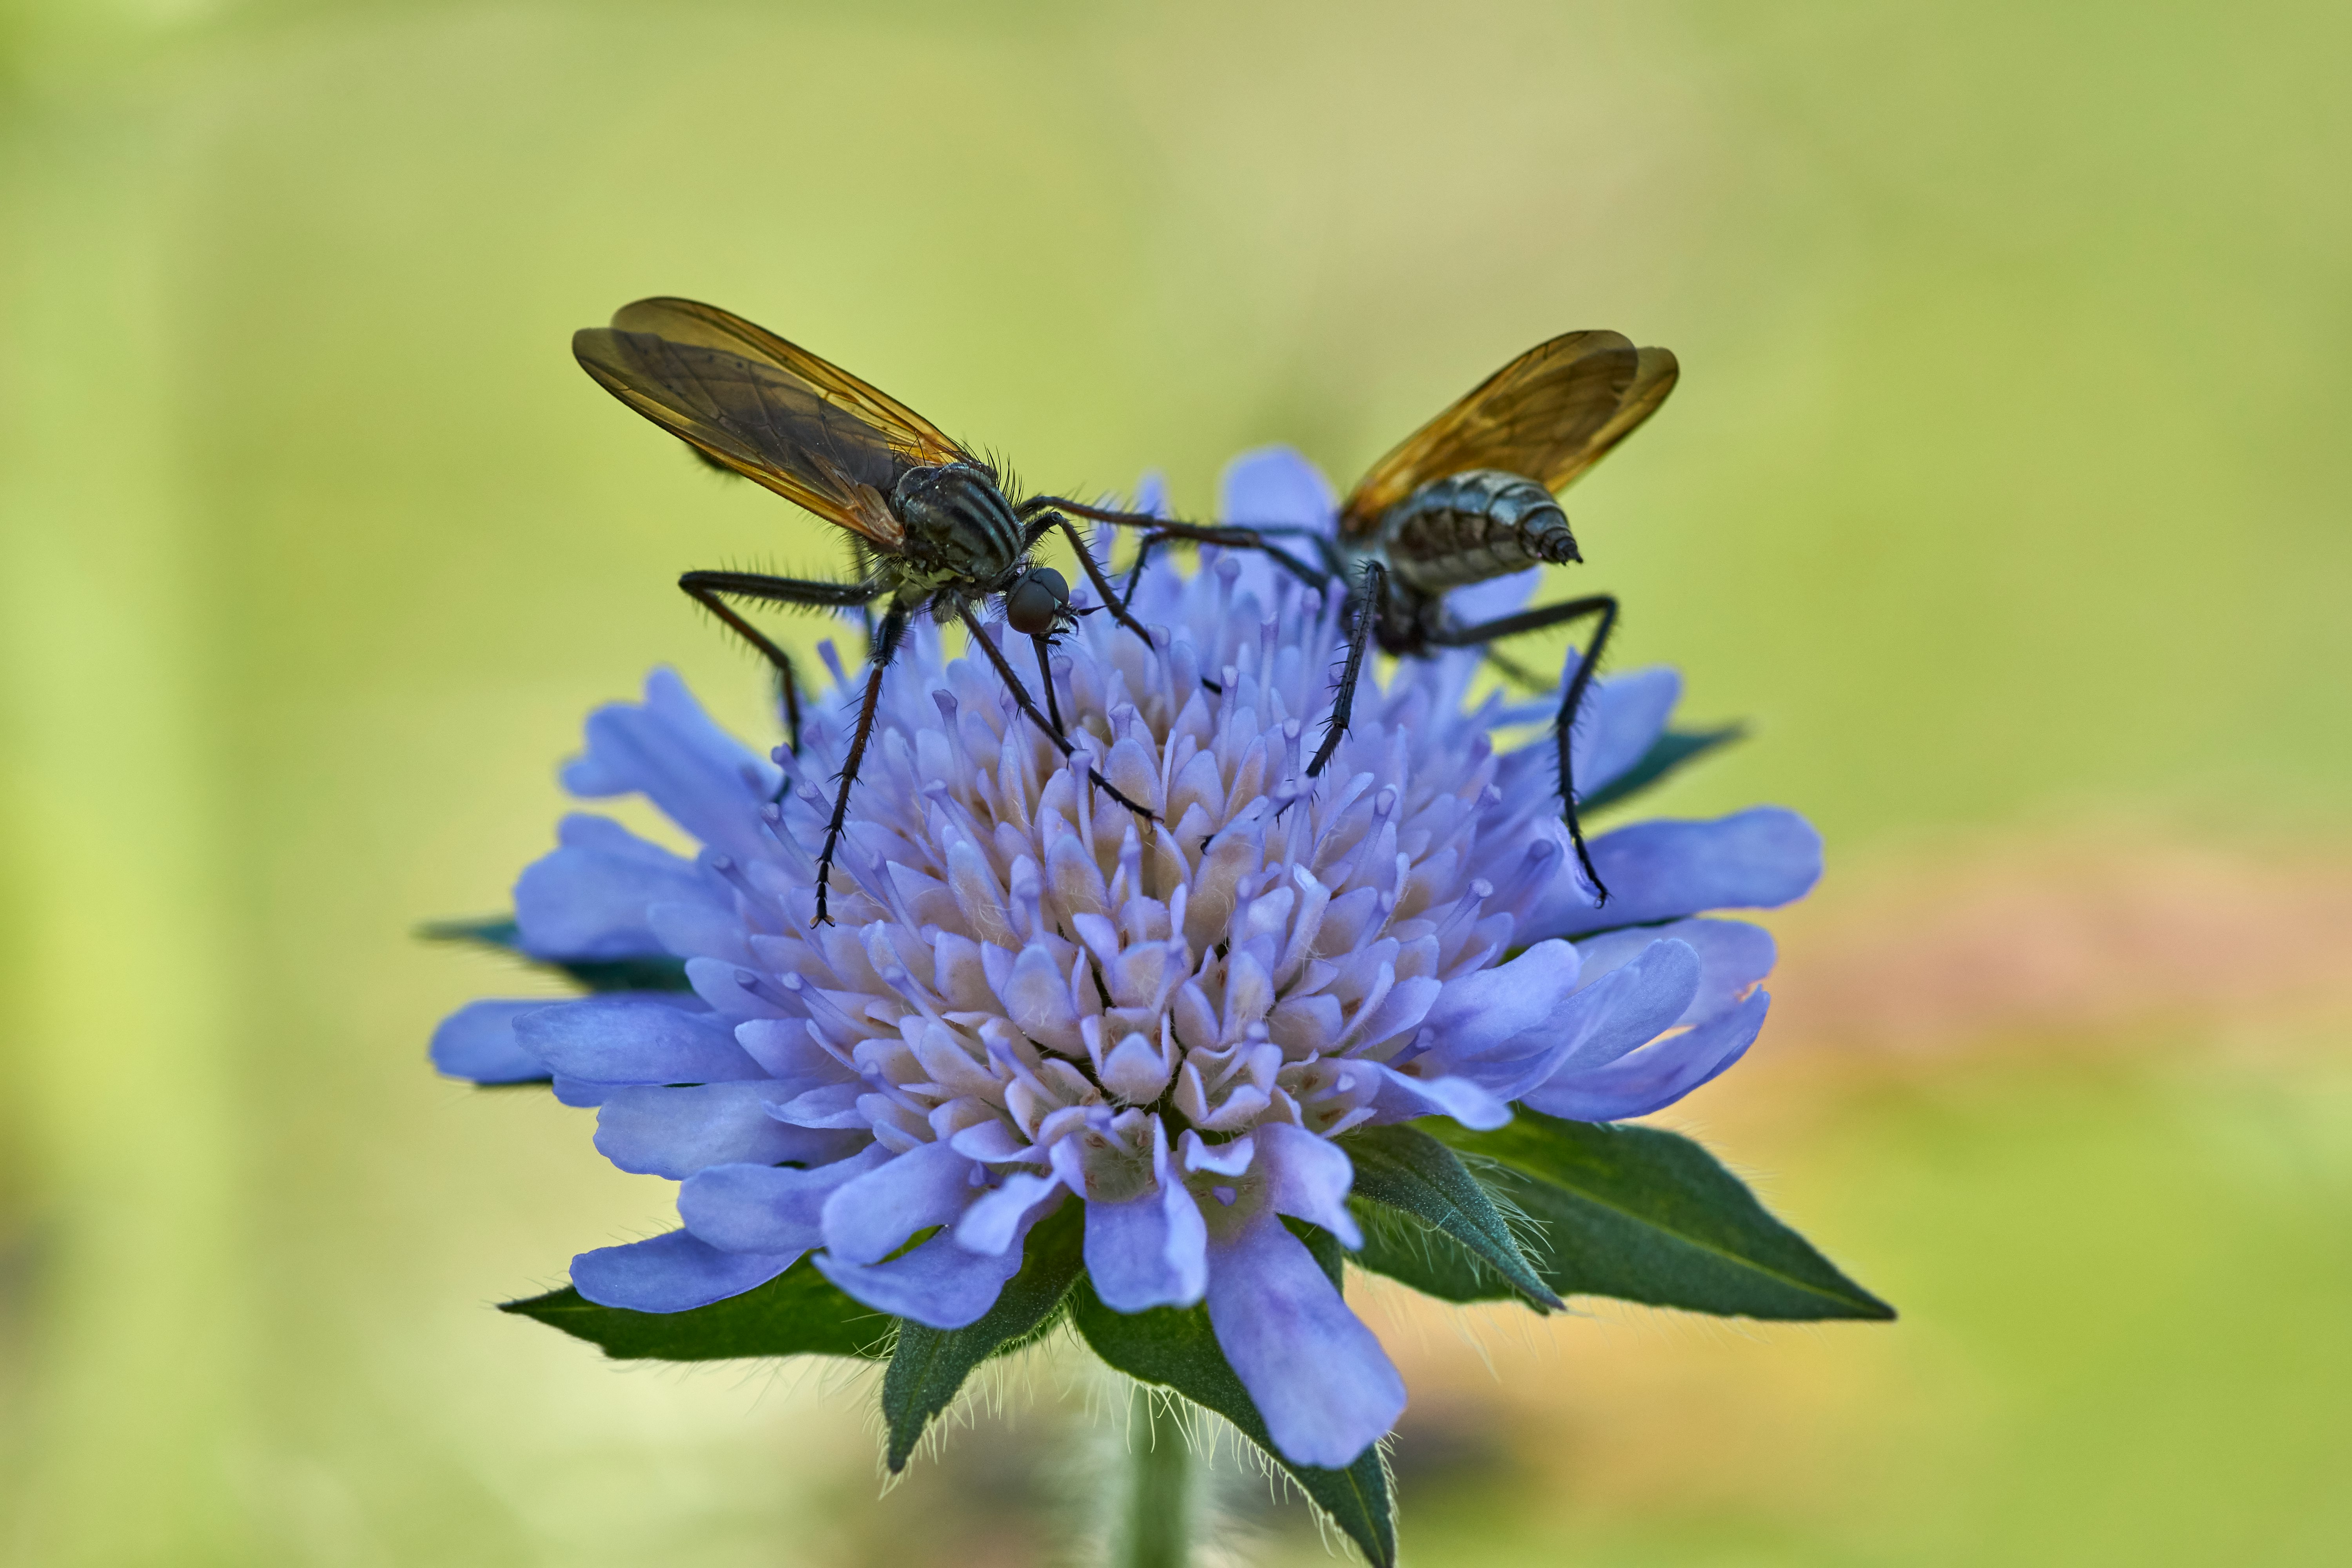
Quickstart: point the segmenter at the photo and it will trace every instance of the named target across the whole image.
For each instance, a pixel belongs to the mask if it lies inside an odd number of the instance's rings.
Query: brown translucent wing
[[[1661,347],[1643,347],[1636,350],[1637,361],[1633,381],[1621,395],[1617,409],[1602,427],[1573,451],[1565,452],[1554,468],[1532,473],[1555,492],[1566,488],[1650,416],[1666,399],[1678,381],[1678,363],[1672,352]]]
[[[966,460],[963,451],[913,411],[814,354],[715,307],[674,298],[635,301],[616,313],[612,327],[575,332],[572,349],[585,370],[615,396],[717,461],[889,551],[902,546],[904,532],[885,500],[908,467]]]
[[[930,465],[967,460],[967,454],[952,440],[908,406],[808,351],[717,307],[678,298],[655,298],[637,301],[617,311],[612,324],[616,331],[655,333],[671,342],[715,349],[764,363],[808,384],[824,401],[857,416],[879,432],[909,464]]]
[[[1537,479],[1554,491],[1564,489],[1656,409],[1671,391],[1678,371],[1673,354],[1663,348],[1637,348],[1623,334],[1603,330],[1567,333],[1538,345],[1509,363],[1381,458],[1351,492],[1341,510],[1342,533],[1370,534],[1389,509],[1431,481],[1474,469],[1496,469]]]

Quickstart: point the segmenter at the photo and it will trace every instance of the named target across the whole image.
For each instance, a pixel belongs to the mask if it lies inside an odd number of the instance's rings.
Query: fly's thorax
[[[1318,536],[1312,542],[1318,546],[1326,568],[1333,576],[1353,587],[1361,581],[1366,563],[1376,561],[1387,564],[1379,537],[1370,535],[1349,536],[1341,535],[1335,538]]]
[[[1349,620],[1360,609],[1367,564],[1377,562],[1384,570],[1383,586],[1378,605],[1372,605],[1375,637],[1383,652],[1400,656],[1421,651],[1425,643],[1425,610],[1433,606],[1433,601],[1401,582],[1378,535],[1343,536],[1317,540],[1326,568],[1343,584],[1349,597]]]
[[[1504,575],[1540,563],[1562,563],[1581,560],[1563,509],[1541,483],[1500,470],[1466,470],[1424,486],[1391,510],[1382,519],[1378,534],[1389,566],[1402,584],[1424,595]]]
[[[1011,572],[1022,554],[1022,525],[992,474],[974,464],[959,463],[911,468],[897,481],[891,500],[892,510],[906,529],[906,542],[899,565],[900,575],[938,584],[961,581],[994,584]]]

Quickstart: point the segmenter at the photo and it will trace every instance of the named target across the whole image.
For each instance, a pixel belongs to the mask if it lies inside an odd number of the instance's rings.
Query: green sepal
[[[607,1357],[687,1362],[814,1354],[878,1360],[887,1354],[897,1319],[870,1310],[842,1292],[803,1258],[772,1280],[736,1296],[677,1313],[646,1313],[588,1302],[571,1286],[541,1296],[501,1303],[499,1310],[530,1317],[602,1347]]]
[[[1603,1296],[1719,1315],[1771,1320],[1893,1319],[1894,1310],[1843,1275],[1801,1237],[1770,1215],[1748,1189],[1701,1146],[1677,1134],[1647,1127],[1567,1121],[1519,1107],[1509,1125],[1478,1132],[1432,1119],[1431,1129],[1456,1149],[1483,1156],[1499,1167],[1483,1174],[1501,1200],[1516,1205],[1542,1229],[1537,1268],[1559,1294]]]
[[[1292,1479],[1301,1490],[1354,1542],[1375,1568],[1393,1568],[1396,1559],[1392,1496],[1378,1443],[1371,1445],[1343,1470],[1295,1465],[1278,1454],[1257,1408],[1216,1342],[1205,1306],[1154,1309],[1133,1314],[1117,1313],[1104,1305],[1083,1278],[1070,1295],[1072,1319],[1080,1333],[1106,1363],[1139,1381],[1168,1388],[1224,1417]]]
[[[1511,1300],[1532,1306],[1522,1294],[1450,1235],[1397,1208],[1353,1198],[1349,1205],[1364,1234],[1364,1246],[1349,1259],[1360,1268],[1388,1277],[1435,1299],[1461,1304],[1495,1300]]]
[[[1551,1310],[1564,1307],[1522,1250],[1494,1199],[1454,1151],[1422,1129],[1402,1123],[1358,1129],[1335,1140],[1354,1164],[1353,1195],[1410,1214],[1460,1243],[1539,1310]]]
[[[521,949],[517,923],[511,917],[488,917],[479,919],[429,922],[417,928],[416,935],[426,941],[466,942],[495,949],[520,958],[535,967],[563,974],[591,992],[691,990],[683,960],[665,955],[650,955],[623,959],[567,961],[540,959]]]
[[[1707,731],[1664,731],[1633,766],[1589,795],[1579,795],[1579,812],[1591,815],[1622,802],[1663,781],[1665,777],[1717,748],[1744,736],[1745,727],[1736,724]]]
[[[1017,1350],[1051,1331],[1083,1263],[1083,1204],[1067,1202],[1032,1227],[1024,1247],[1023,1266],[985,1315],[964,1329],[943,1331],[904,1321],[881,1389],[881,1406],[888,1428],[887,1462],[891,1472],[902,1471],[928,1425],[951,1404],[971,1371],[988,1360]]]

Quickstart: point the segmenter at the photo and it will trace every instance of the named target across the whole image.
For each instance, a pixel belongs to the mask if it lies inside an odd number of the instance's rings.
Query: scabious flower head
[[[1360,1126],[1438,1115],[1492,1128],[1521,1102],[1564,1117],[1608,1121],[1658,1110],[1737,1060],[1761,1026],[1770,939],[1703,910],[1785,902],[1817,874],[1819,844],[1800,818],[1767,808],[1709,823],[1649,822],[1597,837],[1592,851],[1615,896],[1597,910],[1566,849],[1549,743],[1498,751],[1496,732],[1549,718],[1551,703],[1469,702],[1476,654],[1402,661],[1383,687],[1368,679],[1350,732],[1322,777],[1302,776],[1328,706],[1340,605],[1246,552],[1209,552],[1195,575],[1151,570],[1134,604],[1152,645],[1096,614],[1057,645],[1054,679],[1077,758],[1067,763],[1018,714],[994,671],[919,628],[889,671],[832,884],[833,926],[813,926],[814,867],[846,738],[846,703],[806,725],[801,755],[764,759],[719,731],[673,674],[656,672],[641,703],[600,710],[564,782],[582,796],[643,794],[703,846],[688,860],[595,816],[574,816],[515,889],[521,946],[571,963],[675,955],[693,989],[474,1005],[445,1023],[434,1047],[443,1070],[487,1082],[549,1079],[566,1103],[599,1107],[598,1148],[622,1168],[678,1180],[681,1230],[576,1258],[572,1281],[590,1300],[650,1312],[681,1311],[756,1287],[804,1257],[858,1301],[940,1330],[978,1321],[1020,1267],[1028,1229],[1062,1204],[1084,1203],[1084,1264],[1096,1294],[1118,1312],[1205,1301],[1216,1339],[1289,1460],[1343,1467],[1392,1426],[1406,1398],[1396,1371],[1283,1216],[1359,1246],[1343,1134]],[[1645,756],[1679,693],[1671,671],[1600,680],[1578,735],[1577,775],[1596,794]],[[1330,526],[1329,489],[1300,458],[1270,451],[1228,472],[1227,516]],[[1087,782],[1088,762],[1156,818],[1142,822]],[[1488,615],[1528,589],[1533,577],[1472,590]]]

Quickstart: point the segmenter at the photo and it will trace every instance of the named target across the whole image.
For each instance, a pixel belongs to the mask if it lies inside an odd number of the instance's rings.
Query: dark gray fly
[[[1659,407],[1676,383],[1677,363],[1666,349],[1637,346],[1614,331],[1585,331],[1551,338],[1509,363],[1377,462],[1342,504],[1336,537],[1300,528],[1160,522],[1143,535],[1136,572],[1159,542],[1180,540],[1260,550],[1310,584],[1346,585],[1350,632],[1330,718],[1307,774],[1319,775],[1346,733],[1368,644],[1393,656],[1428,655],[1447,648],[1481,647],[1507,671],[1526,677],[1488,647],[1502,637],[1594,619],[1594,634],[1563,694],[1555,721],[1559,792],[1580,864],[1602,902],[1608,895],[1591,858],[1579,819],[1570,754],[1570,733],[1620,607],[1613,595],[1594,595],[1466,626],[1450,616],[1442,596],[1450,589],[1509,574],[1534,564],[1580,563],[1581,555],[1557,496]]]
[[[616,397],[689,445],[709,463],[751,479],[850,532],[862,572],[856,582],[814,581],[730,571],[688,571],[678,584],[771,661],[780,675],[792,747],[799,749],[799,700],[789,656],[728,602],[747,600],[828,608],[883,608],[872,638],[870,671],[818,865],[816,921],[826,924],[829,874],[879,700],[882,679],[913,615],[961,622],[1003,679],[1021,710],[1067,758],[1076,750],[1063,730],[1047,654],[1049,639],[1070,626],[1068,584],[1056,570],[1034,563],[1030,553],[1056,528],[1067,537],[1103,604],[1141,637],[1066,514],[1141,524],[1151,520],[1046,496],[1009,500],[995,470],[905,405],[810,353],[720,309],[678,298],[654,298],[625,306],[606,327],[575,332],[572,352],[585,370]],[[1049,711],[1041,711],[977,614],[996,598],[1008,626],[1032,639]],[[1149,822],[1151,815],[1089,766],[1092,783]]]

